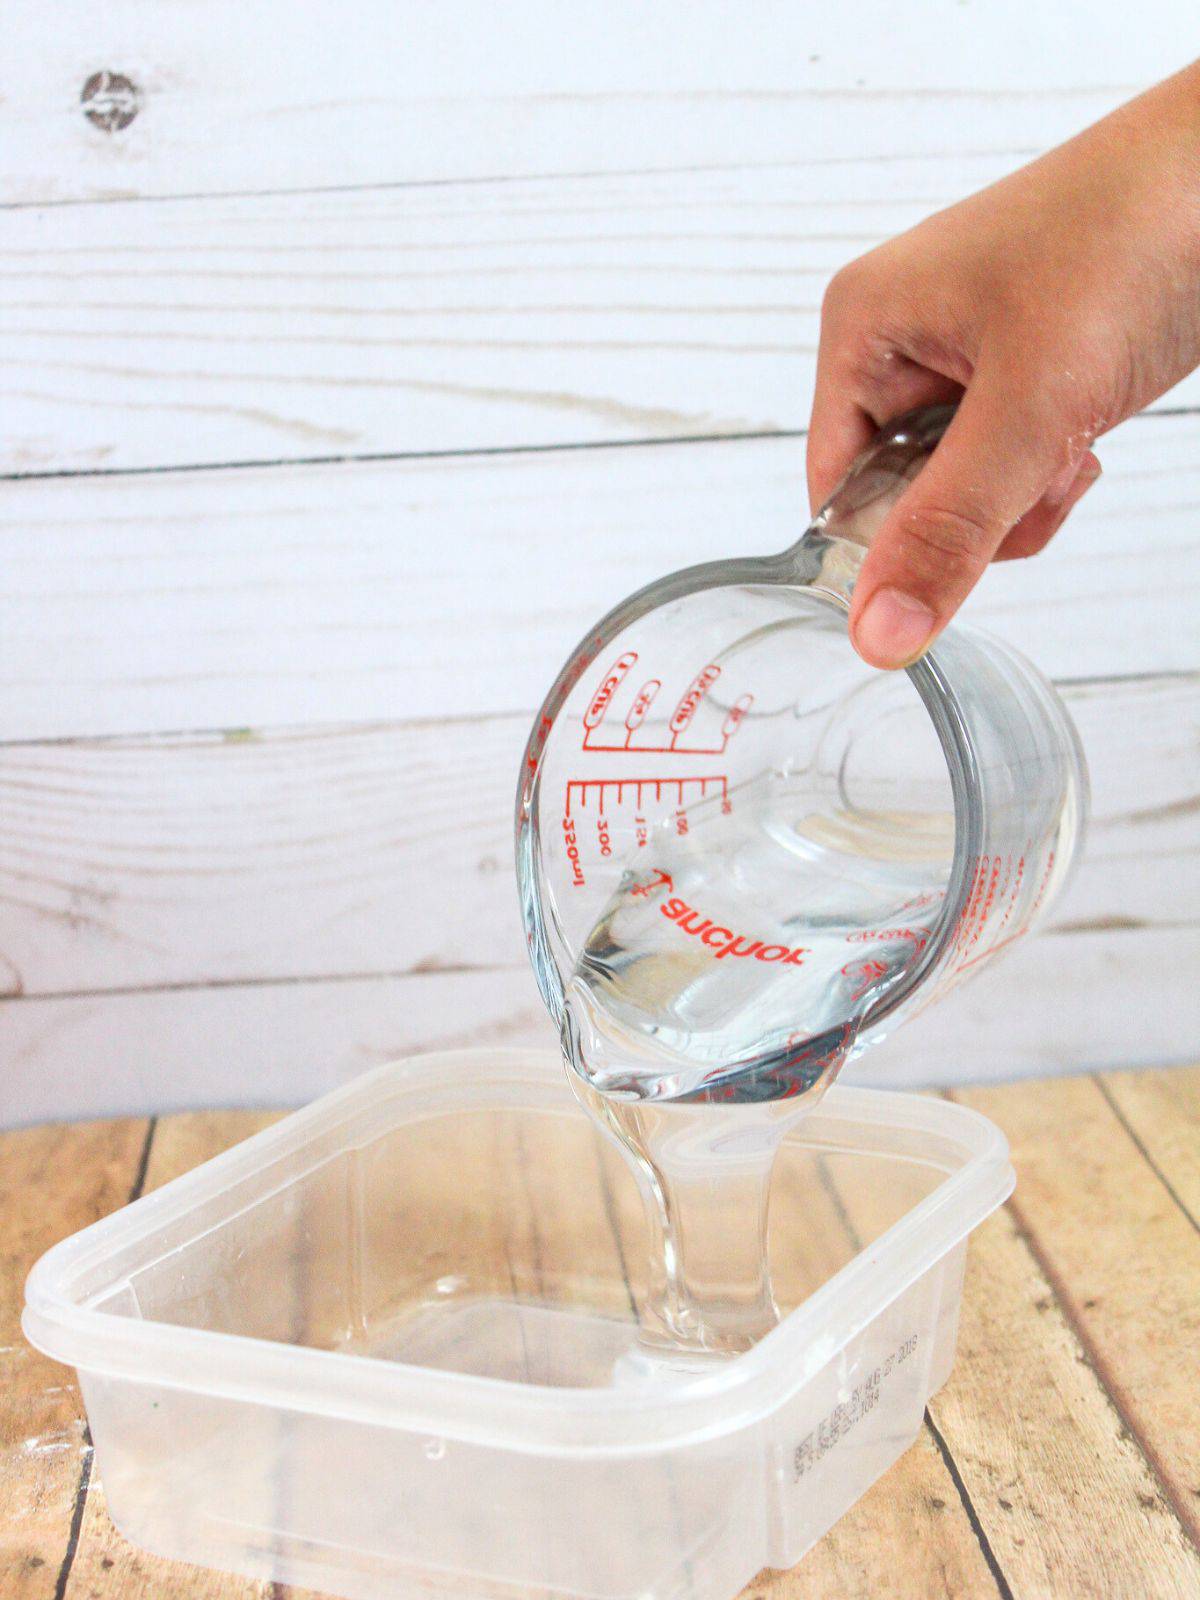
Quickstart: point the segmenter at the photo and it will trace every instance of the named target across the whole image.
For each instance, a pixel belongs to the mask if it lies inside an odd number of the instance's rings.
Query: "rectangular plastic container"
[[[782,1323],[749,1351],[694,1378],[630,1376],[647,1245],[639,1191],[630,1170],[577,1105],[555,1055],[471,1050],[387,1065],[57,1246],[28,1279],[24,1329],[34,1346],[77,1367],[110,1513],[127,1537],[159,1554],[363,1600],[453,1595],[468,1600],[557,1595],[602,1600],[728,1600],[762,1568],[791,1566],[909,1445],[953,1361],[967,1234],[1012,1191],[1013,1176],[1003,1135],[980,1115],[936,1099],[835,1087],[786,1142],[772,1183],[771,1256]]]

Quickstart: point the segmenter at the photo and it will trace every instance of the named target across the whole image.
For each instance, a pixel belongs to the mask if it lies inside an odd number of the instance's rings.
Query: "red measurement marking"
[[[606,738],[600,727],[614,696],[637,657],[637,652],[629,652],[616,661],[602,682],[583,717],[584,731],[582,746],[585,750],[612,753],[628,751],[639,753],[723,754],[730,739],[743,722],[753,703],[753,694],[743,694],[728,711],[717,743],[696,746],[683,738],[708,690],[720,675],[720,667],[712,663],[697,674],[676,707],[668,725],[669,738],[657,743],[634,742],[634,736],[643,723],[662,686],[661,679],[650,678],[639,689],[626,716],[624,737],[611,734]]]
[[[1055,866],[1056,854],[1052,849],[1049,855],[1044,875],[1030,913],[1031,918],[1038,912],[1044,899]]]
[[[1007,890],[1008,900],[1004,915],[997,930],[998,935],[1002,935],[1020,902],[1026,867],[1026,859],[1024,855],[1018,858],[1012,871],[1011,887]]]
[[[680,701],[673,714],[669,725],[672,736],[672,748],[680,735],[686,730],[708,690],[720,675],[721,667],[710,663],[699,672]]]
[[[1014,865],[1011,853],[1004,855],[1003,862],[1004,877],[997,891],[997,900],[1004,908],[1004,914],[997,926],[996,933],[998,938],[1011,917],[1016,903],[1014,877]]]
[[[592,808],[603,814],[607,803],[620,805],[632,802],[641,810],[645,801],[651,796],[660,805],[664,799],[681,809],[691,800],[703,799],[711,794],[719,794],[724,802],[728,801],[728,784],[725,775],[706,776],[577,780],[569,780],[566,785],[565,812],[569,818],[580,810]]]
[[[727,742],[738,729],[753,703],[754,696],[748,693],[740,696],[728,713],[722,729],[723,742]]]
[[[563,820],[564,846],[571,868],[573,886],[583,887],[586,881],[581,861],[578,839],[574,823],[568,814]]]
[[[999,940],[991,946],[983,950],[968,960],[964,961],[956,968],[955,977],[981,963],[1008,946],[1023,938],[1029,932],[1028,928],[1021,928],[1006,938]]]
[[[647,712],[661,687],[661,680],[651,678],[640,689],[626,718],[626,727],[630,733],[634,732],[644,720]]]
[[[879,929],[862,930],[846,935],[846,943],[864,943],[872,941],[894,942],[909,941],[920,951],[928,941],[929,929],[904,926]]]
[[[985,929],[995,898],[1001,863],[999,857],[984,857],[981,862],[980,875],[980,886],[982,894],[982,901],[977,907],[974,926],[971,933],[970,944],[972,948],[977,944]]]
[[[875,958],[847,964],[839,970],[854,986],[849,997],[853,1001],[859,1000],[876,982],[888,975],[889,969],[888,964]]]
[[[621,655],[610,669],[584,715],[583,721],[586,730],[590,731],[599,725],[614,695],[630,669],[637,661],[637,653],[631,651]]]
[[[1005,931],[1021,901],[1027,866],[1026,856],[1022,855],[1014,862],[1012,856],[981,857],[977,865],[967,903],[960,918],[955,941],[955,975],[965,972],[1025,936],[1033,917],[1043,901],[1053,870],[1054,856],[1052,851],[1033,902],[1020,925],[1005,936]],[[995,927],[990,942],[984,938],[989,919],[1001,906],[1004,912]]]

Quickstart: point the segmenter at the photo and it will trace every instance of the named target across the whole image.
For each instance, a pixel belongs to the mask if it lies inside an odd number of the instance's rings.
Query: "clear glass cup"
[[[1087,772],[1072,721],[1053,687],[1023,656],[995,637],[956,623],[905,673],[869,669],[849,645],[846,621],[856,576],[879,522],[937,445],[952,412],[943,406],[903,416],[883,430],[794,547],[777,556],[711,562],[661,578],[616,606],[582,641],[551,687],[527,745],[516,809],[518,880],[530,953],[543,998],[561,1027],[570,1063],[594,1090],[621,1101],[770,1102],[822,1091],[845,1062],[1030,932],[1061,890],[1080,845],[1087,807]]]

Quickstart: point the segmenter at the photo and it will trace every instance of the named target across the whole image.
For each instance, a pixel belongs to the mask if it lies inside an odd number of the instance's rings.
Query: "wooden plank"
[[[881,161],[854,148],[838,164],[342,192],[10,212],[0,262],[0,311],[6,332],[0,470],[20,473],[218,464],[794,431],[808,425],[823,287],[839,265],[1020,163],[1010,154]],[[1162,404],[1200,403],[1199,378],[1187,380]]]
[[[0,514],[6,557],[0,605],[0,724],[8,739],[479,715],[536,709],[554,671],[600,614],[642,583],[693,560],[779,550],[794,541],[803,526],[802,447],[790,439],[443,460],[8,484]],[[1200,416],[1142,418],[1124,426],[1101,448],[1108,470],[1060,539],[1036,562],[1004,564],[988,575],[966,613],[1032,655],[1051,676],[1078,678],[1196,669],[1192,624],[1200,582],[1196,506],[1200,498]],[[1131,577],[1127,553],[1130,519],[1155,527]]]
[[[0,1600],[48,1600],[57,1595],[60,1572],[91,1471],[91,1446],[83,1420],[80,1395],[73,1372],[38,1354],[25,1342],[20,1327],[24,1280],[35,1260],[55,1242],[125,1203],[139,1184],[149,1125],[143,1117],[125,1122],[43,1126],[0,1135]]]
[[[280,1119],[285,1113],[278,1111],[257,1111],[216,1109],[198,1113],[175,1113],[157,1118],[153,1139],[149,1148],[142,1191],[148,1193],[257,1133]]]
[[[386,1059],[460,1045],[534,1043],[554,1046],[556,1036],[527,969],[496,970],[322,982],[291,982],[207,987],[7,1004],[2,1012],[4,1077],[0,1095],[0,1125],[34,1122],[65,1108],[103,1107],[112,1112],[225,1104],[248,1106],[295,1104],[309,1100]]]
[[[164,1560],[138,1548],[116,1531],[108,1515],[102,1479],[98,1474],[89,1484],[75,1548],[61,1575],[58,1600],[87,1600],[100,1595],[120,1595],[123,1600],[157,1600],[165,1594],[187,1595],[188,1600],[284,1600],[281,1587]],[[214,1111],[198,1115],[183,1114],[158,1118],[146,1166],[145,1187],[148,1191],[193,1168],[278,1119],[279,1112]],[[303,1600],[300,1591],[288,1591],[295,1600]]]
[[[1083,1350],[1008,1208],[970,1237],[956,1366],[948,1384],[930,1403],[931,1428],[1002,1595],[1136,1594],[1161,1544],[1163,1593],[1185,1595],[1200,1575],[1200,1554],[1159,1494],[1149,1463],[1123,1430],[1100,1373],[1088,1366]],[[849,1185],[831,1170],[846,1223],[868,1241],[888,1226],[904,1203],[884,1185]],[[1099,1550],[1086,1538],[1078,1504],[1080,1463],[1089,1463],[1087,1519],[1097,1516],[1116,1531],[1121,1555]],[[1068,1231],[1079,1212],[1079,1193],[1071,1189],[1053,1226]],[[996,1092],[1039,1100],[1049,1084]],[[1023,1148],[1014,1149],[1020,1190],[1027,1179]],[[1060,1161],[1065,1155],[1062,1125],[1054,1130]],[[913,1594],[932,1591],[911,1584]]]
[[[344,976],[524,965],[527,960],[512,871],[512,801],[529,719],[518,717],[442,724],[417,724],[0,748],[0,950],[10,967],[8,992],[89,991],[259,978]]]
[[[941,1446],[930,1429],[924,1426],[915,1442],[862,1499],[855,1504],[793,1570],[761,1576],[745,1600],[824,1600],[830,1596],[989,1596],[997,1592],[994,1578]],[[855,1169],[858,1183],[838,1182],[837,1156],[802,1162],[781,1160],[774,1174],[771,1205],[772,1274],[777,1300],[785,1306],[798,1302],[889,1226],[930,1187],[924,1174],[914,1174],[911,1185],[894,1170],[887,1185],[864,1183],[861,1162]]]
[[[1186,1600],[1200,1589],[1200,1556],[1105,1389],[1112,1376],[1091,1367],[1064,1311],[1007,1208],[984,1224],[970,1242],[956,1371],[931,1406],[932,1416],[953,1455],[975,1515],[1012,1595],[1021,1597],[1094,1596],[1099,1600],[1120,1600],[1145,1594]],[[1085,1222],[1087,1182],[1081,1176],[1066,1186],[1054,1227],[1055,1238],[1086,1227],[1096,1259],[1119,1252],[1119,1241]],[[1153,1246],[1141,1259],[1143,1300],[1152,1299],[1173,1269]],[[1047,1117],[1054,1130],[1060,1168],[1068,1167],[1078,1133]],[[1022,1197],[1036,1180],[1020,1144],[1015,1153]],[[1168,1345],[1176,1362],[1189,1345],[1179,1329]],[[1179,1420],[1195,1413],[1194,1385],[1191,1400]],[[1028,1100],[1040,1106],[1040,1087]]]
[[[972,1238],[958,1366],[934,1407],[939,1434],[951,1451],[961,1487],[944,1496],[935,1481],[946,1461],[928,1434],[795,1571],[761,1578],[746,1590],[746,1600],[811,1595],[909,1594],[1051,1596],[1069,1593],[1121,1600],[1136,1594],[1190,1597],[1200,1583],[1200,1557],[1186,1541],[1131,1431],[1105,1398],[1094,1350],[1080,1344],[1074,1308],[1034,1259],[1046,1245],[1042,1235],[1023,1232],[1002,1212]],[[46,1188],[38,1181],[52,1152],[58,1173],[91,1198],[84,1215],[55,1224],[62,1232],[121,1202],[127,1190],[96,1188],[97,1167],[130,1176],[145,1145],[143,1122],[95,1129],[39,1129],[4,1137],[0,1150],[0,1184],[12,1182],[0,1210],[5,1222],[3,1314],[8,1319],[30,1257],[43,1247]],[[1108,1211],[1095,1215],[1096,1165],[1116,1198],[1159,1183],[1110,1111],[1108,1120],[1134,1155],[1119,1156],[1091,1113],[1053,1103],[1036,1140],[1021,1134],[1016,1147],[1022,1196],[1050,1170],[1063,1173],[1062,1142],[1088,1155],[1084,1170],[1063,1180],[1051,1219],[1053,1238],[1090,1251],[1094,1264],[1126,1256],[1131,1240]],[[100,1491],[93,1485],[79,1526],[77,1548],[64,1570],[67,1519],[60,1518],[54,1562],[3,1569],[0,1595],[27,1600],[60,1592],[72,1597],[174,1593],[214,1600],[266,1593],[260,1586],[143,1556],[110,1531]],[[164,1118],[146,1169],[147,1183],[163,1181],[270,1119],[224,1114],[216,1118]],[[1183,1260],[1161,1228],[1138,1221],[1134,1229],[1140,1305],[1151,1316],[1165,1280],[1194,1281],[1195,1261]],[[946,1539],[947,1523],[959,1525],[965,1493],[1007,1590],[955,1539]],[[1032,1126],[1043,1089],[1054,1100],[1063,1084],[994,1091],[987,1099],[991,1115],[1010,1107],[1018,1121]],[[1185,1075],[1154,1074],[1139,1080],[1146,1089],[1181,1086],[1194,1115]],[[62,1140],[100,1131],[100,1152]],[[31,1195],[39,1201],[35,1235],[23,1233]],[[1183,1444],[1196,1401],[1188,1388],[1180,1428]],[[910,1499],[912,1483],[929,1474],[933,1487]],[[1189,1331],[1169,1328],[1175,1349],[1186,1349]],[[533,1205],[540,1215],[555,1197],[540,1192]],[[550,1247],[551,1273],[570,1264]],[[10,1251],[14,1216],[20,1242]],[[1092,1105],[1109,1105],[1097,1091]]]
[[[916,1443],[791,1571],[762,1573],[743,1592],[743,1600],[822,1600],[831,1595],[864,1596],[886,1593],[951,1596],[992,1593],[987,1565],[932,1436],[923,1432]],[[772,1276],[777,1302],[786,1309],[800,1303],[853,1257],[859,1242],[846,1236],[844,1209],[834,1201],[819,1162],[793,1159],[779,1163],[772,1194]],[[640,1199],[630,1185],[618,1183],[612,1163],[621,1159],[614,1149],[603,1170],[608,1214],[626,1271],[631,1301],[640,1310],[647,1292],[645,1258],[647,1242]]]
[[[15,200],[437,180],[552,171],[565,173],[795,159],[838,161],[851,151],[948,150],[964,142],[1039,145],[1056,141],[1130,92],[1178,67],[1188,14],[1170,0],[1151,0],[1143,27],[1129,31],[1116,7],[1020,7],[1019,21],[992,0],[971,7],[937,6],[937,51],[917,31],[900,34],[883,0],[863,0],[850,34],[832,13],[770,5],[756,27],[724,2],[689,8],[686,30],[674,6],[649,11],[630,0],[570,20],[545,0],[528,0],[501,16],[478,0],[413,18],[380,4],[362,8],[351,30],[330,0],[306,6],[284,31],[265,13],[215,0],[201,29],[145,0],[117,0],[102,12],[72,0],[51,29],[35,6],[18,6],[8,17],[0,146],[0,198]],[[105,128],[101,103],[79,104],[86,80],[99,71],[124,74],[137,89],[136,116],[121,129]]]
[[[873,1600],[883,1596],[929,1600],[989,1600],[998,1590],[945,1463],[929,1430],[924,1427],[913,1445],[808,1554],[790,1571],[764,1573],[743,1593],[742,1600]]]
[[[960,1091],[953,1096],[994,1116],[1009,1135],[1020,1179],[1012,1210],[1092,1365],[1111,1395],[1123,1425],[1146,1457],[1158,1482],[1154,1500],[1171,1507],[1200,1547],[1200,1512],[1197,1508],[1195,1464],[1200,1446],[1200,1419],[1195,1415],[1195,1363],[1179,1354],[1200,1349],[1200,1303],[1194,1289],[1200,1266],[1200,1230],[1150,1165],[1094,1080],[1081,1077],[1040,1085],[1035,1094],[1018,1086]],[[1148,1293],[1147,1263],[1163,1263]],[[1193,1102],[1189,1134],[1194,1141],[1198,1130]]]
[[[300,1103],[387,1058],[461,1044],[556,1042],[526,962],[510,968],[321,980],[273,981],[7,1001],[0,1016],[0,1126],[26,1123],[69,1111],[82,1115],[131,1112],[157,1105]],[[890,1087],[994,1081],[1136,1062],[1183,1056],[1193,1049],[1197,1030],[1196,998],[1175,980],[1176,964],[1193,969],[1200,953],[1200,939],[1171,930],[1121,931],[1041,936],[916,1020],[854,1065],[846,1080]]]
[[[881,1087],[912,1088],[1042,1077],[1106,1067],[1154,1065],[1155,1061],[1183,1061],[1192,1055],[1200,1021],[1200,1000],[1177,979],[1180,971],[1195,971],[1200,957],[1200,937],[1194,928],[1149,930],[1118,928],[1065,934],[1043,933],[1012,950],[853,1064],[846,1081]]]
[[[526,959],[512,878],[511,800],[529,718],[514,718],[0,746],[0,955],[7,993],[31,996],[249,979],[307,978],[523,965]],[[1196,794],[1188,746],[1200,740],[1200,674],[1194,679],[1155,678],[1098,685],[1071,695],[1092,760],[1094,811],[1085,860],[1052,925],[1068,935],[1189,928],[1200,903],[1200,843],[1187,808]]]
[[[1098,1079],[1099,1087],[1115,1113],[1193,1223],[1200,1227],[1200,1141],[1196,1137],[1200,1121],[1200,1067],[1189,1067],[1161,1073],[1109,1072]]]

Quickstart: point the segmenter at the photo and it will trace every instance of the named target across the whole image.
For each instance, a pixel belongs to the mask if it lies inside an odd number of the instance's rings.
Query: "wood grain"
[[[823,287],[840,264],[1013,167],[1011,155],[880,161],[856,144],[853,158],[833,165],[280,196],[22,211],[8,215],[0,264],[0,311],[6,331],[0,469],[12,472],[142,468],[793,431],[807,426]],[[1162,405],[1196,404],[1200,379],[1187,380]]]
[[[800,160],[838,164],[848,153],[947,152],[960,147],[1039,147],[1058,140],[1129,93],[1178,67],[1189,14],[1170,0],[1151,0],[1139,29],[1129,30],[1116,7],[1021,5],[1018,22],[992,0],[963,10],[939,0],[925,27],[900,30],[884,0],[862,0],[849,32],[834,13],[768,3],[748,27],[744,13],[719,0],[691,8],[686,31],[672,8],[650,10],[629,0],[569,20],[547,0],[523,0],[500,15],[478,0],[412,17],[380,4],[361,8],[352,30],[331,0],[307,4],[282,31],[271,14],[219,0],[206,8],[204,26],[140,0],[115,0],[102,11],[70,0],[50,30],[35,7],[15,7],[8,19],[0,131],[0,198],[11,201],[273,189]],[[140,110],[122,130],[107,132],[85,118],[80,89],[97,70],[123,73],[137,86]]]
[[[1200,1589],[1200,1555],[1110,1397],[1113,1373],[1093,1370],[1064,1310],[1021,1235],[1011,1208],[986,1222],[971,1241],[956,1370],[946,1388],[931,1403],[931,1412],[948,1445],[994,1557],[1014,1596],[1051,1600],[1080,1594],[1103,1600],[1132,1600],[1151,1592],[1165,1600],[1186,1600]],[[1090,1228],[1086,1180],[1062,1190],[1059,1209],[1046,1225],[1056,1238],[1077,1230],[1090,1234],[1089,1266],[1102,1268],[1121,1243]],[[1018,1196],[1025,1196],[1039,1175],[1017,1152]],[[1186,1362],[1187,1332],[1180,1327],[1166,1345],[1176,1361]],[[1057,1127],[1057,1162],[1067,1167],[1071,1140]],[[1143,1236],[1143,1247],[1169,1276],[1176,1268]],[[1141,1326],[1153,1325],[1154,1315],[1143,1279]]]
[[[987,1221],[971,1239],[959,1337],[959,1358],[949,1383],[930,1401],[930,1434],[954,1468],[952,1493],[976,1528],[988,1560],[991,1583],[1002,1595],[1055,1597],[1061,1594],[1132,1597],[1162,1552],[1162,1594],[1183,1597],[1200,1578],[1200,1558],[1169,1504],[1163,1502],[1150,1464],[1124,1427],[1097,1372],[1087,1364],[1086,1354],[1014,1220],[1015,1202]],[[877,1237],[896,1215],[897,1199],[882,1186],[838,1184],[840,1216],[857,1243]],[[1079,1479],[1087,1475],[1090,1510],[1114,1530],[1118,1552],[1099,1550],[1078,1536]],[[1052,1224],[1056,1232],[1070,1233],[1080,1214],[1084,1191],[1066,1187]],[[1016,1096],[1041,1103],[1041,1085],[996,1091],[1001,1109]],[[1037,1178],[1037,1157],[1025,1161],[1017,1151],[1018,1190]],[[899,1594],[940,1592],[927,1580],[898,1582]],[[1051,1146],[1061,1162],[1066,1153],[1061,1126]]]
[[[960,1495],[945,1447],[927,1423],[913,1445],[793,1570],[764,1575],[753,1588],[757,1600],[825,1600],[828,1596],[859,1595],[956,1599],[997,1594],[995,1578],[971,1520],[973,1511]],[[835,1178],[837,1162],[823,1157],[811,1165],[777,1167],[772,1188],[772,1277],[777,1300],[784,1308],[799,1302],[861,1250],[865,1241],[877,1239],[927,1187],[918,1181],[907,1195],[902,1180],[883,1187],[862,1181],[852,1189]]]
[[[115,1123],[46,1125],[4,1135],[0,1141],[0,1600],[53,1600],[71,1535],[91,1470],[91,1448],[74,1373],[34,1351],[24,1340],[20,1325],[24,1281],[35,1260],[55,1242],[126,1203],[139,1186],[150,1123],[144,1118]]]
[[[6,740],[533,712],[556,668],[601,613],[642,583],[694,560],[783,549],[797,538],[805,521],[801,445],[789,439],[410,462],[9,484],[0,511],[6,558],[0,605],[0,727]],[[1057,678],[1197,670],[1194,619],[1200,586],[1200,416],[1139,418],[1102,445],[1107,471],[1060,539],[1036,563],[1006,563],[989,573],[964,615],[1001,633]],[[1138,538],[1131,558],[1130,527],[1154,531]]]
[[[0,1093],[0,1124],[36,1122],[68,1104],[88,1113],[127,1114],[149,1105],[188,1107],[213,1102],[249,1106],[300,1103],[393,1056],[440,1048],[489,1043],[554,1045],[556,1036],[526,965],[522,968],[324,981],[218,985],[131,994],[6,1003],[1,1014],[4,1065]]]
[[[172,1101],[254,1094],[259,1083],[297,1097],[345,1071],[380,1038],[412,1044],[445,1036],[444,1001],[484,1025],[536,1029],[505,883],[510,761],[554,665],[609,602],[682,560],[786,546],[803,523],[802,445],[820,292],[838,263],[1060,139],[1174,65],[1187,16],[1176,0],[1157,0],[1132,34],[1115,6],[1008,7],[940,0],[926,27],[897,29],[887,0],[862,0],[855,21],[777,6],[757,27],[719,2],[692,9],[687,28],[625,0],[568,26],[541,0],[495,15],[476,0],[411,21],[370,5],[349,30],[323,0],[279,30],[257,9],[214,0],[201,30],[146,0],[115,0],[100,12],[69,0],[51,29],[33,6],[15,7],[0,68],[0,298],[6,330],[0,468],[84,477],[9,482],[1,511],[0,740],[0,811],[0,989],[33,996],[6,1016],[0,1121],[69,1108],[128,1107],[169,1081]],[[1049,941],[1001,973],[1022,995],[1015,1018],[992,977],[872,1064],[881,1080],[909,1081],[1178,1056],[1199,1003],[1169,977],[1194,951],[1196,740],[1195,677],[1199,415],[1139,419],[1102,446],[1108,476],[1045,559],[991,574],[971,612],[1077,685],[1101,805],[1090,858]],[[79,98],[86,80],[125,73],[137,115],[116,130]],[[105,1070],[80,1074],[72,1048],[94,1049]],[[1121,1001],[1116,978],[1145,995],[1143,1018]],[[347,457],[486,452],[346,465]],[[327,463],[215,471],[234,462]],[[1167,403],[1196,406],[1199,378]]]
[[[528,718],[488,719],[0,746],[0,964],[6,993],[33,996],[204,983],[523,966],[526,958],[513,883],[510,806]],[[1200,844],[1188,809],[1197,791],[1189,750],[1200,747],[1200,681],[1153,677],[1068,691],[1092,759],[1093,817],[1085,861],[1051,925],[1066,935],[1194,928],[1200,897]]]
[[[396,1054],[488,1042],[555,1044],[554,1032],[523,955],[519,966],[476,970],[187,986],[148,991],[8,1000],[0,1013],[0,1124],[19,1125],[75,1108],[83,1115],[131,1113],[151,1105],[299,1103]],[[1161,1059],[1192,1054],[1199,1018],[1194,986],[1180,988],[1177,971],[1196,969],[1200,939],[1193,930],[1120,930],[1040,936],[877,1047],[847,1073],[847,1080],[887,1088],[988,1081],[1084,1070],[1096,1064]]]
[[[1150,1457],[1189,1452],[1196,1422],[1196,1386],[1184,1383],[1157,1410],[1134,1392],[1149,1368],[1185,1361],[1195,1334],[1169,1310],[1194,1298],[1200,1264],[1163,1222],[1156,1194],[1174,1207],[1156,1167],[1165,1160],[1177,1175],[1194,1150],[1200,1112],[1195,1072],[1111,1075],[1140,1136],[1132,1140],[1096,1082],[1035,1084],[973,1094],[1013,1135],[1019,1178],[1017,1201],[972,1236],[956,1372],[933,1404],[933,1427],[791,1573],[764,1574],[746,1590],[744,1600],[779,1600],[1012,1596],[1016,1600],[1057,1600],[1066,1593],[1100,1600],[1189,1599],[1200,1584],[1200,1554],[1177,1517],[1174,1496]],[[273,1113],[222,1113],[159,1119],[149,1148],[144,1121],[28,1131],[0,1136],[0,1182],[7,1185],[0,1213],[0,1326],[11,1328],[24,1272],[49,1240],[122,1201],[141,1175],[150,1188],[272,1121]],[[2,1600],[38,1600],[56,1593],[82,1600],[179,1594],[204,1600],[282,1600],[283,1591],[163,1561],[133,1549],[111,1528],[97,1480],[77,1499],[80,1430],[78,1393],[71,1385],[54,1395],[55,1422],[75,1440],[61,1493],[38,1500],[34,1519],[13,1516],[29,1494],[8,1453],[0,1479],[6,1564],[0,1571]],[[520,1148],[510,1143],[495,1148],[488,1217],[472,1212],[471,1235],[499,1226],[501,1201],[514,1242],[540,1229],[538,1251],[526,1240],[516,1253],[540,1261],[541,1290],[570,1297],[570,1266],[588,1252],[610,1251],[613,1272],[636,1241],[637,1225],[627,1188],[608,1212],[619,1232],[606,1238],[562,1229],[563,1205],[580,1181],[594,1186],[613,1157],[589,1166],[578,1153],[530,1189]],[[7,1390],[8,1434],[22,1438],[46,1391],[29,1383]],[[890,1214],[888,1197],[863,1191],[841,1197],[868,1232]],[[76,1201],[47,1208],[46,1166],[70,1178]],[[1099,1300],[1086,1293],[1098,1280],[1135,1282],[1125,1263],[1135,1260],[1137,1291]],[[1095,1209],[1101,1166],[1111,1195],[1133,1202]],[[811,1244],[829,1237],[818,1195]],[[30,1196],[38,1199],[39,1217],[30,1227]],[[1123,1322],[1125,1342],[1111,1342]]]
[[[1196,1391],[1194,1353],[1200,1346],[1200,1302],[1193,1279],[1200,1266],[1200,1229],[1151,1166],[1095,1080],[1082,1077],[1039,1086],[1036,1093],[1013,1087],[954,1091],[954,1097],[996,1118],[1010,1137],[1021,1183],[1010,1209],[1092,1364],[1107,1388],[1123,1424],[1145,1456],[1157,1480],[1156,1501],[1168,1506],[1200,1544],[1196,1473],[1200,1434],[1192,1408]],[[1146,1263],[1150,1258],[1171,1263],[1169,1272],[1147,1293]],[[1193,1146],[1200,1131],[1196,1099],[1189,1100],[1185,1114]]]
[[[165,1561],[135,1547],[118,1533],[108,1516],[102,1480],[98,1476],[89,1481],[76,1546],[56,1600],[88,1600],[107,1592],[127,1600],[159,1600],[164,1594],[186,1592],[189,1600],[283,1600],[279,1586]],[[147,1192],[202,1163],[278,1119],[278,1112],[215,1112],[198,1115],[182,1114],[158,1119],[148,1153],[144,1187]],[[300,1591],[290,1591],[295,1600],[303,1600]]]
[[[9,968],[8,992],[96,991],[184,983],[516,967],[527,962],[513,879],[511,806],[528,719],[514,717],[435,724],[408,724],[0,748],[0,954]]]
[[[1150,1074],[1125,1071],[1106,1073],[1097,1080],[1102,1093],[1129,1134],[1192,1222],[1200,1229],[1200,1140],[1195,1136],[1200,1123],[1200,1067],[1188,1067],[1166,1074]]]
[[[792,1570],[764,1574],[743,1594],[743,1600],[829,1600],[833,1597],[861,1597],[865,1600],[989,1600],[999,1593],[983,1551],[931,1432],[924,1427],[913,1445]]]

